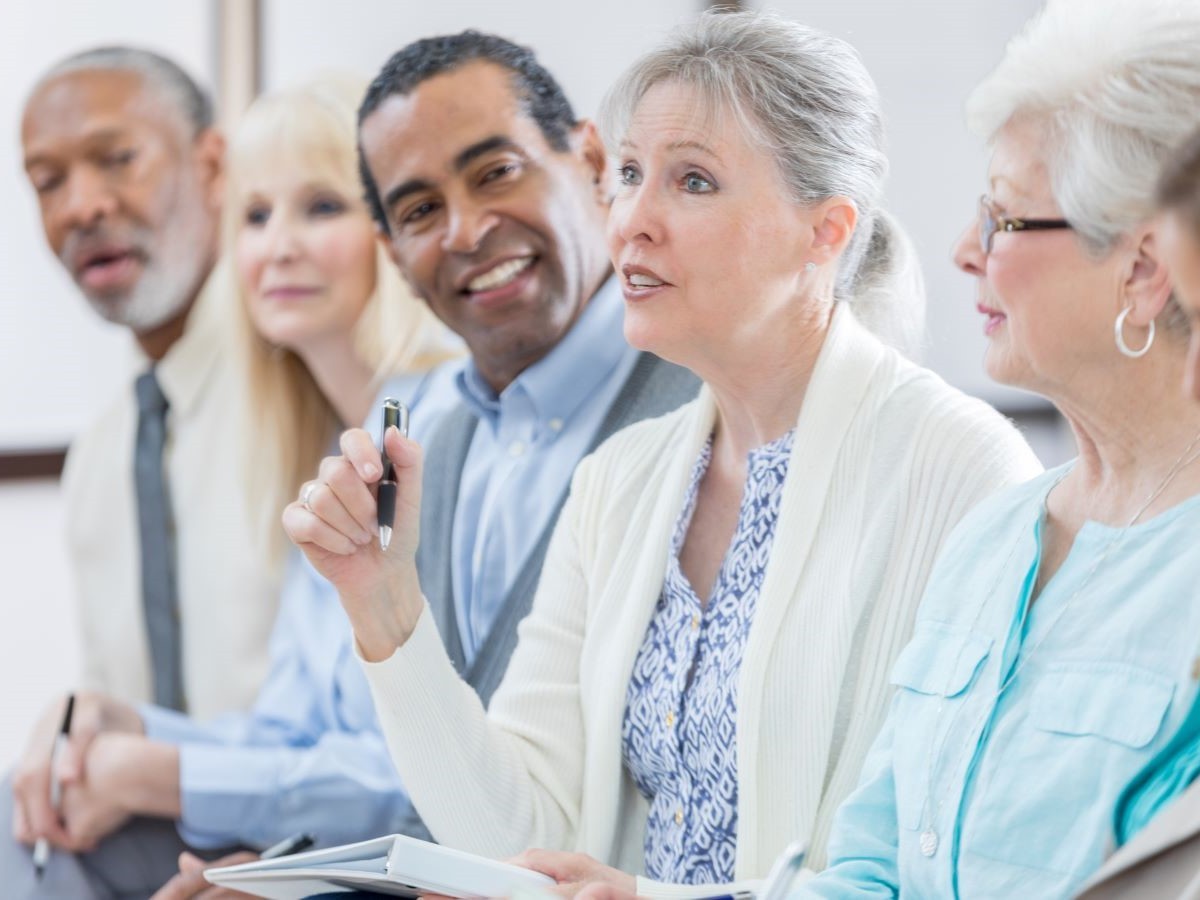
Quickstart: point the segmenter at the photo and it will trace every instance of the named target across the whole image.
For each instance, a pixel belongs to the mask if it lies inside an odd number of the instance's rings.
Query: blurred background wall
[[[79,651],[62,542],[62,516],[55,475],[61,450],[94,409],[123,384],[128,367],[128,336],[94,317],[44,244],[34,198],[21,171],[19,113],[28,91],[43,69],[70,52],[112,41],[144,45],[172,56],[215,92],[227,125],[256,91],[292,84],[327,68],[372,75],[395,49],[419,37],[471,27],[492,31],[532,46],[561,81],[580,115],[591,117],[608,85],[628,62],[706,6],[703,0],[437,0],[171,0],[107,0],[13,0],[0,7],[0,201],[5,212],[0,252],[0,567],[5,576],[0,594],[0,772],[12,762],[34,717],[50,696],[76,682]],[[928,346],[924,361],[950,382],[989,401],[1018,420],[1047,465],[1071,456],[1070,436],[1042,400],[989,383],[981,368],[984,341],[970,280],[949,264],[950,247],[971,218],[985,178],[986,152],[964,127],[961,108],[969,91],[998,60],[1005,42],[1039,5],[1035,0],[778,0],[742,4],[772,10],[844,37],[858,48],[879,85],[889,128],[892,165],[888,201],[917,244],[929,288]]]

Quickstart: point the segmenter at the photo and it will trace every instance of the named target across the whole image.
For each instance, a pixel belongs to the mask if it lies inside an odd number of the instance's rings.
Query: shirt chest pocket
[[[1173,696],[1175,684],[1163,675],[1130,665],[1110,663],[1063,663],[1046,664],[1033,694],[1029,717],[1030,726],[1038,730],[1057,734],[1078,736],[1091,735],[1134,749],[1144,748],[1159,732]]]
[[[1112,829],[1113,806],[1120,791],[1155,752],[1175,691],[1174,681],[1158,673],[1132,664],[1100,661],[1049,661],[1036,668],[1025,716],[1014,708],[1009,722],[1001,722],[983,759],[971,808],[966,815],[963,844],[973,853],[1021,865],[1062,873],[1083,872],[1099,864]],[[1013,834],[1023,835],[1021,841],[1012,841]]]
[[[963,627],[937,622],[919,622],[912,639],[901,653],[893,669],[891,683],[900,689],[894,702],[893,714],[902,725],[894,730],[893,754],[898,824],[909,830],[920,829],[927,800],[931,759],[946,740],[946,730],[964,718],[960,708],[967,702],[971,687],[984,667],[993,643],[991,638]]]

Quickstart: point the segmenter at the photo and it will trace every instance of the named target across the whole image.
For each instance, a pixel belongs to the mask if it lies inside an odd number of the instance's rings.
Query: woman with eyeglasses
[[[1169,152],[1183,140],[1200,106],[1200,7],[1162,0],[1051,2],[1008,47],[1004,60],[969,100],[969,119],[992,146],[986,198],[955,250],[955,263],[977,280],[977,303],[989,341],[985,366],[993,379],[1049,397],[1070,423],[1080,452],[1076,460],[978,506],[952,534],[930,579],[911,640],[893,670],[896,695],[885,728],[867,759],[859,787],[838,811],[830,841],[828,870],[798,890],[803,896],[1065,897],[1077,890],[1117,840],[1130,837],[1113,826],[1118,797],[1133,777],[1170,742],[1194,702],[1200,643],[1200,555],[1189,551],[1200,528],[1200,409],[1178,391],[1188,351],[1188,322],[1176,302],[1154,224],[1156,175]]]

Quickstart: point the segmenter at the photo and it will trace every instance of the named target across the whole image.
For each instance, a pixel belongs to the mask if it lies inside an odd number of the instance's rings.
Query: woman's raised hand
[[[305,554],[316,570],[334,585],[353,626],[363,657],[372,662],[388,658],[409,636],[424,605],[414,562],[418,543],[422,468],[421,447],[392,427],[385,436],[385,449],[392,463],[397,487],[392,539],[386,552],[379,548],[376,496],[384,468],[378,450],[365,430],[353,428],[342,435],[340,442],[341,455],[323,459],[317,478],[304,484],[297,499],[286,507],[281,520],[289,537]]]

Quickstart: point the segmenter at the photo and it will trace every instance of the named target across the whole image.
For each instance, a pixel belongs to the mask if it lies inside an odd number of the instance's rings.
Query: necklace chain
[[[1200,443],[1200,432],[1197,432],[1163,479],[1098,556],[1078,586],[1028,651],[1020,651],[1016,664],[999,685],[976,725],[981,725],[1009,686],[1089,584],[1095,573],[1180,472],[1200,457],[1200,452],[1194,452]],[[962,659],[965,643],[959,650],[953,668],[949,671],[945,688],[940,695],[930,742],[927,785],[920,819],[926,823],[918,839],[922,854],[931,858],[938,849],[939,839],[935,826],[954,781],[953,777],[948,777],[936,803],[933,799],[934,774],[945,749],[945,738],[935,754],[935,748],[945,706],[945,699]],[[984,608],[990,604],[1021,542],[1019,535],[989,589],[984,603],[979,604],[969,630],[974,632],[982,616]],[[955,772],[966,757],[966,750],[962,749],[952,768]],[[1049,487],[1047,497],[1070,472],[1066,472]]]

